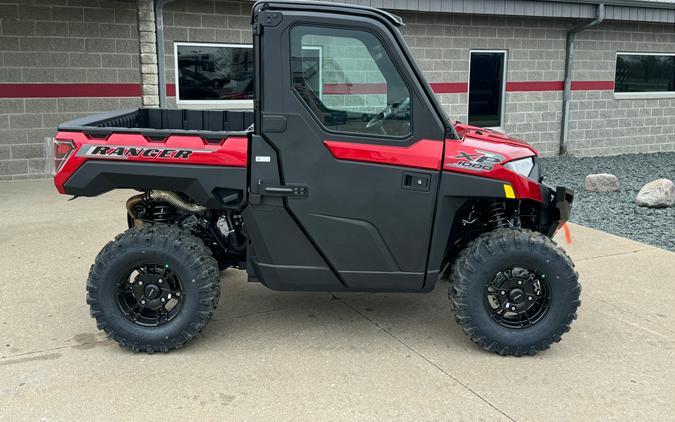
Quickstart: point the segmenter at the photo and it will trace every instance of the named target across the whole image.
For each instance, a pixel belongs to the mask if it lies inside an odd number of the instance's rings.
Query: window
[[[175,43],[174,48],[176,67],[176,99],[178,104],[228,104],[238,106],[252,106],[254,71],[254,60],[252,47],[248,45],[213,44]]]
[[[675,55],[635,53],[618,53],[616,62],[615,85],[615,93],[675,93]]]
[[[394,137],[402,137],[411,134],[411,118],[410,93],[401,76],[379,40],[370,32],[355,30],[297,26],[291,31],[292,80],[294,88],[309,109],[327,129],[336,131]]]
[[[503,102],[505,82],[505,67],[506,51],[471,51],[470,56],[470,73],[468,123],[470,124],[483,127],[501,127],[503,120]]]

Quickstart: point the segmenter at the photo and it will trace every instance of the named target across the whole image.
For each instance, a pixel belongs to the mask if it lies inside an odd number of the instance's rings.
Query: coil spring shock
[[[149,206],[145,219],[160,223],[171,223],[173,220],[175,212],[174,208],[169,205],[165,203],[153,203]]]
[[[499,201],[492,201],[488,207],[487,211],[490,224],[495,228],[504,228],[509,226],[506,217],[504,203]]]

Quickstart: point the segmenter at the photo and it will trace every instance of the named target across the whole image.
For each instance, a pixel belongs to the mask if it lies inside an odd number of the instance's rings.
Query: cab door
[[[253,196],[269,207],[282,208],[294,225],[292,229],[307,239],[296,253],[301,254],[310,246],[316,250],[316,266],[304,263],[287,272],[289,255],[295,254],[281,238],[289,228],[260,233],[258,242],[265,243],[265,257],[258,255],[254,258],[265,268],[316,284],[316,290],[333,289],[334,282],[322,283],[319,272],[310,278],[301,275],[324,265],[345,290],[415,290],[423,287],[443,151],[444,125],[432,106],[419,78],[411,67],[391,26],[381,19],[342,13],[291,9],[262,12],[257,21],[269,24],[260,26],[256,37],[258,90],[257,119],[251,159],[251,188]],[[251,212],[250,219],[263,219],[260,213]],[[294,262],[305,262],[297,255]]]

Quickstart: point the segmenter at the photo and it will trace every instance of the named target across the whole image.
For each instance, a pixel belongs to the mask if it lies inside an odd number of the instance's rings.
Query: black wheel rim
[[[116,297],[117,304],[120,310],[127,319],[135,324],[148,327],[156,327],[170,322],[181,311],[183,300],[183,291],[181,282],[176,273],[165,264],[142,264],[131,269],[120,281],[117,286]]]
[[[551,289],[545,274],[537,271],[519,267],[510,267],[498,272],[487,285],[485,289],[485,305],[492,319],[501,326],[512,329],[523,329],[533,326],[543,318],[549,310],[551,302]]]

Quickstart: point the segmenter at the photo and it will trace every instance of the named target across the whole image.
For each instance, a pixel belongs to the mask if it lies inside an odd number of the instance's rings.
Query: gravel
[[[635,204],[635,197],[643,185],[658,178],[667,178],[675,182],[675,152],[648,154],[630,154],[617,156],[580,158],[569,157],[543,158],[545,180],[546,184],[564,186],[574,189],[575,197],[570,221],[666,249],[675,251],[675,207],[656,209],[640,207]],[[584,188],[585,177],[592,173],[611,173],[619,178],[619,192],[586,192]]]

